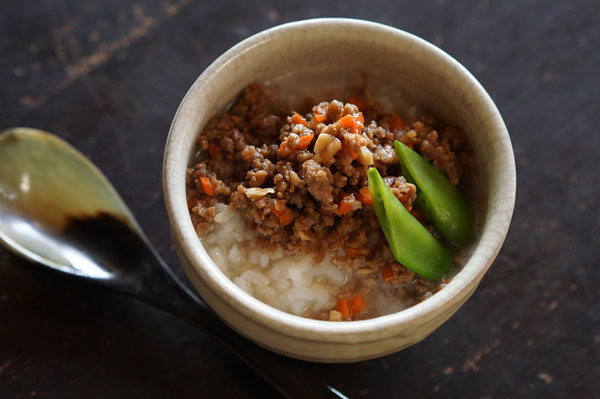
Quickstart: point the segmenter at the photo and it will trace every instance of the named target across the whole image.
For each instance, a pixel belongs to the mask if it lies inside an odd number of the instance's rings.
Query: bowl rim
[[[173,119],[166,142],[163,164],[163,185],[164,197],[174,239],[180,244],[180,249],[193,267],[194,271],[213,292],[230,306],[243,312],[246,317],[289,336],[328,342],[364,342],[377,340],[398,334],[402,329],[414,323],[425,324],[463,299],[460,294],[463,290],[474,289],[490,266],[500,249],[507,234],[514,207],[516,191],[516,168],[509,133],[495,104],[483,87],[467,69],[445,52],[432,44],[412,34],[393,27],[370,21],[346,18],[316,18],[282,24],[255,34],[233,46],[214,61],[194,82],[184,97]],[[503,195],[503,201],[495,207],[481,235],[480,240],[470,259],[448,285],[427,300],[399,312],[361,321],[336,322],[308,319],[281,311],[251,296],[235,285],[216,265],[204,249],[194,230],[187,208],[185,185],[185,177],[177,173],[177,166],[184,162],[187,168],[188,154],[181,156],[184,137],[200,133],[186,131],[182,122],[188,112],[194,112],[189,108],[190,98],[202,93],[202,83],[220,72],[223,66],[260,43],[269,40],[285,40],[286,36],[316,26],[325,29],[355,29],[389,35],[391,39],[412,44],[463,77],[469,86],[465,91],[473,91],[486,114],[483,120],[493,127],[496,146],[501,146],[504,150],[499,152],[504,168],[499,171],[498,185]]]

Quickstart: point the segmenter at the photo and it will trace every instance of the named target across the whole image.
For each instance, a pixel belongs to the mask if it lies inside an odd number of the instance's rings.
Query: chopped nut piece
[[[264,196],[268,194],[272,194],[276,191],[272,188],[249,188],[244,190],[245,195],[249,198],[254,199],[256,199]]]
[[[341,141],[337,138],[326,133],[321,133],[318,137],[315,143],[314,150],[315,155],[314,159],[320,163],[330,163],[333,158],[342,147]]]
[[[329,313],[329,321],[342,321],[342,317],[341,313],[336,310],[331,310]]]
[[[371,152],[368,148],[365,147],[361,147],[360,152],[358,155],[357,159],[362,165],[367,166],[373,165],[374,161],[373,160],[373,156]]]
[[[374,275],[375,271],[375,270],[368,268],[358,268],[354,273],[355,277],[360,278],[365,278],[365,277]]]

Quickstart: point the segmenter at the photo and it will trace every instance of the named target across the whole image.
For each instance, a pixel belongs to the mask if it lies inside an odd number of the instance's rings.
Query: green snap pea
[[[468,245],[474,238],[474,216],[468,203],[456,187],[437,169],[420,155],[399,141],[395,141],[394,145],[396,153],[400,161],[403,175],[410,182],[417,186],[417,197],[416,204],[426,218],[441,235],[454,245],[461,247]]]
[[[448,273],[453,264],[452,254],[416,219],[408,212],[404,206],[394,195],[375,168],[370,168],[368,172],[368,181],[370,194],[377,217],[395,259],[411,270],[425,277],[435,280],[439,280]]]

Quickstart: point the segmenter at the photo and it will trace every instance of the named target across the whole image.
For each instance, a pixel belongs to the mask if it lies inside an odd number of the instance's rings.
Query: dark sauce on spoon
[[[91,215],[69,216],[61,233],[66,240],[79,250],[81,256],[101,267],[114,273],[119,270],[127,270],[136,268],[143,253],[147,251],[146,245],[142,237],[127,223],[120,217],[105,211],[100,211]]]

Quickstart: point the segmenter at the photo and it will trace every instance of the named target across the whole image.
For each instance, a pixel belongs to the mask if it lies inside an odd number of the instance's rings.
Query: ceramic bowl
[[[508,132],[493,101],[473,76],[455,60],[435,46],[413,35],[391,27],[366,21],[346,19],[315,19],[286,24],[259,33],[234,46],[210,65],[194,83],[183,100],[174,118],[166,145],[163,169],[164,196],[178,255],[190,280],[206,302],[235,330],[263,347],[291,357],[317,362],[352,362],[386,355],[421,341],[448,319],[473,293],[496,256],[506,236],[514,207],[516,180],[514,157]],[[196,234],[189,215],[186,200],[185,174],[194,152],[196,137],[210,118],[229,104],[244,87],[254,82],[296,82],[296,87],[302,95],[346,85],[357,71],[365,72],[376,90],[383,91],[391,103],[403,100],[420,106],[449,123],[463,128],[472,149],[478,178],[473,181],[479,225],[478,236],[464,267],[447,286],[427,300],[400,312],[364,321],[332,322],[302,318],[272,308],[242,291],[220,271],[206,252]]]

